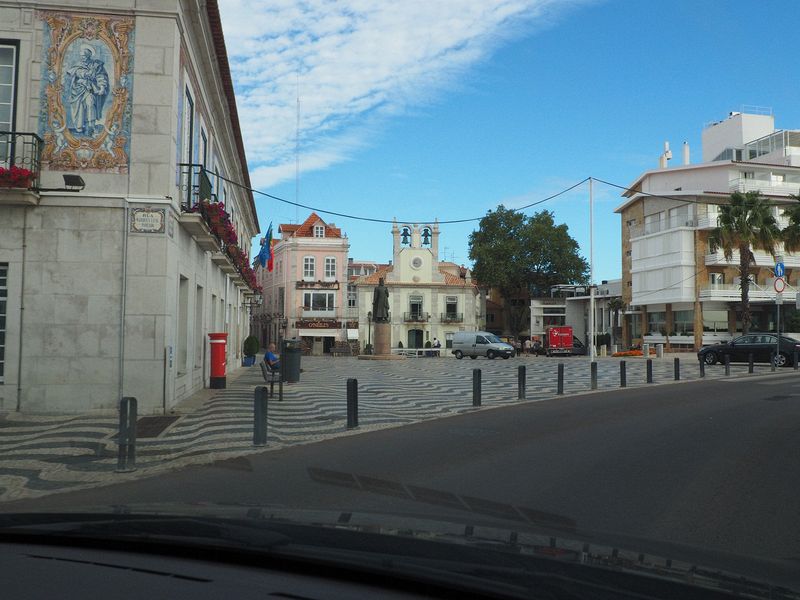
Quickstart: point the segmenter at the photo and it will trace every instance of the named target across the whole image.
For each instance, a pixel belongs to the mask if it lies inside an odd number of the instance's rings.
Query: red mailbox
[[[226,357],[227,333],[209,333],[211,357],[210,360],[210,388],[215,389],[219,389],[226,388]]]

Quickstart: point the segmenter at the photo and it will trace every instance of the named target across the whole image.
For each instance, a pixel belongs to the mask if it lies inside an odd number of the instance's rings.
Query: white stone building
[[[371,313],[374,288],[382,277],[390,291],[391,347],[422,348],[437,337],[443,348],[450,347],[453,334],[457,331],[476,331],[482,324],[481,298],[478,287],[473,281],[469,270],[453,263],[438,261],[439,223],[424,225],[395,223],[392,228],[393,246],[393,259],[391,265],[379,267],[374,273],[356,279],[359,337],[362,348],[371,340],[371,322],[367,315]]]
[[[702,132],[702,163],[691,165],[688,145],[684,144],[683,165],[667,168],[669,154],[663,154],[659,168],[642,173],[623,195],[626,200],[616,210],[622,221],[622,293],[627,309],[622,331],[626,345],[667,342],[690,349],[728,339],[742,329],[737,317],[740,294],[737,252],[729,263],[720,251],[712,253],[708,245],[708,234],[717,224],[718,207],[726,202],[732,192],[758,191],[773,205],[772,209],[780,227],[787,225],[783,207],[797,202],[789,196],[800,194],[800,131],[775,129],[772,113],[757,111],[752,113],[734,112],[722,121],[709,124]],[[753,317],[752,330],[775,330],[774,258],[761,250],[755,253],[756,267],[750,294]],[[800,277],[800,255],[785,255],[787,291],[783,301],[793,304]]]
[[[0,1],[0,133],[0,167],[20,166],[31,172],[28,180],[0,188],[0,411],[67,413],[116,410],[121,396],[136,396],[141,414],[164,412],[209,382],[208,332],[228,332],[227,364],[229,373],[240,363],[242,338],[248,321],[246,299],[252,293],[244,277],[250,242],[258,227],[241,136],[216,0],[121,0],[100,4],[86,0],[26,3]],[[208,213],[193,212],[200,199],[224,201],[238,245],[228,233],[223,243],[212,233]],[[217,180],[215,173],[245,185],[245,189]]]

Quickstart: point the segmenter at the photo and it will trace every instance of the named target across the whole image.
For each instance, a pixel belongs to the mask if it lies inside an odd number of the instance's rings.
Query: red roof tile
[[[306,220],[301,224],[280,224],[278,230],[280,234],[289,234],[293,237],[313,237],[313,227],[317,222],[321,222],[325,227],[325,237],[338,238],[342,238],[341,229],[326,223],[313,211]]]

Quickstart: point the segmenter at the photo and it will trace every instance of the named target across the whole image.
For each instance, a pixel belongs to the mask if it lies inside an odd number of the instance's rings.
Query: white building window
[[[355,286],[351,285],[348,285],[347,292],[348,307],[353,308],[357,307],[357,292]]]
[[[305,292],[304,297],[303,306],[306,311],[314,311],[318,312],[323,311],[331,312],[335,310],[334,302],[335,298],[335,294],[331,292]]]
[[[315,238],[324,238],[325,236],[325,229],[324,225],[315,225],[314,228],[313,233]]]
[[[16,77],[15,71],[16,67],[16,45],[0,44],[0,131],[14,131],[13,124],[15,109],[14,105],[16,94],[14,89]],[[0,136],[0,166],[8,167],[11,144],[11,140],[4,136]]]
[[[325,272],[324,270],[326,280],[336,280],[336,257],[326,257],[325,260]]]
[[[315,277],[315,258],[312,256],[307,256],[303,258],[303,280],[313,280]]]
[[[0,384],[4,383],[5,348],[7,311],[7,291],[8,263],[1,263],[0,266]]]

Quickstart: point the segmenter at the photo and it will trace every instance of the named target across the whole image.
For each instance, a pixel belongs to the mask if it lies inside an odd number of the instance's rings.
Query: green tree
[[[750,281],[749,277],[751,267],[755,262],[753,250],[763,250],[774,256],[776,243],[781,240],[781,232],[766,200],[757,192],[748,192],[744,194],[736,192],[731,195],[729,204],[722,205],[719,209],[718,226],[709,233],[709,246],[712,253],[721,248],[726,259],[731,262],[734,250],[739,252],[739,271],[741,294],[741,319],[744,334],[749,331],[751,320],[749,295]]]
[[[789,206],[785,210],[785,214],[788,218],[788,225],[782,232],[781,237],[784,243],[784,247],[787,252],[795,252],[800,250],[800,203]],[[800,201],[800,195],[791,195],[793,199]]]
[[[613,324],[611,329],[613,338],[613,343],[618,343],[618,328],[617,324],[619,321],[619,312],[625,309],[625,303],[621,297],[614,297],[609,300],[607,304],[608,308],[613,311]]]
[[[469,258],[474,262],[473,275],[481,285],[497,288],[505,300],[504,307],[506,322],[514,337],[518,336],[529,310],[525,303],[518,303],[512,307],[511,299],[531,295],[546,295],[552,285],[568,283],[587,283],[588,263],[580,256],[577,242],[571,237],[565,224],[555,225],[553,212],[541,211],[530,217],[501,205],[481,219],[478,229],[469,235]]]

